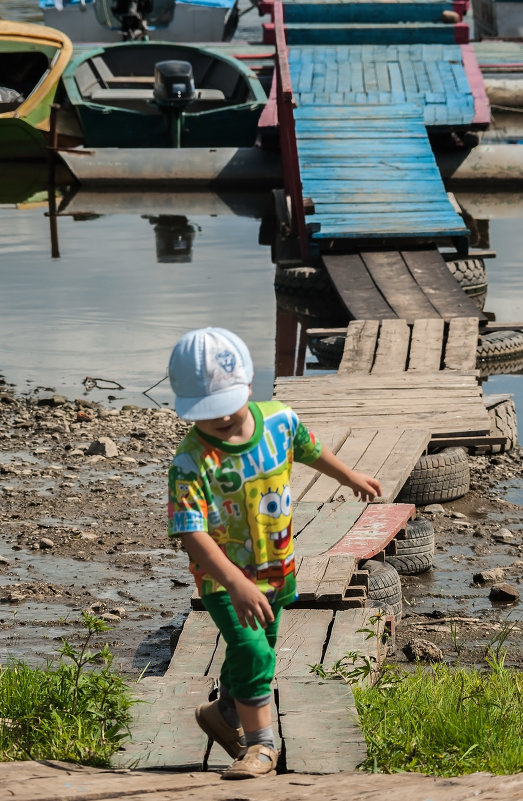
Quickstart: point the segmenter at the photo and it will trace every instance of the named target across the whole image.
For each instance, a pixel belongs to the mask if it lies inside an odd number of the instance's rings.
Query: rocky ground
[[[125,672],[136,675],[146,668],[148,675],[162,675],[170,659],[170,643],[188,611],[192,587],[185,554],[172,546],[165,535],[166,476],[169,460],[186,427],[169,408],[108,408],[84,398],[72,402],[44,388],[22,395],[0,378],[0,522],[2,534],[0,549],[0,664],[10,657],[37,663],[56,653],[63,636],[75,643],[82,637],[81,610],[90,610],[105,618],[111,627],[105,638]],[[428,640],[441,649],[445,659],[479,663],[489,642],[508,633],[509,663],[522,666],[520,602],[494,604],[489,596],[492,583],[507,583],[518,593],[523,562],[523,508],[500,497],[499,483],[522,475],[523,454],[519,448],[505,454],[471,457],[472,487],[464,499],[419,511],[434,522],[437,543],[433,570],[423,575],[403,578],[404,616],[397,628],[395,661],[407,663],[402,647],[415,637]],[[480,572],[498,569],[481,583],[473,579]]]

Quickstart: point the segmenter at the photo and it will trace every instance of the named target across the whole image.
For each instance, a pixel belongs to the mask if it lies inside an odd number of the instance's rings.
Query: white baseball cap
[[[248,401],[253,375],[253,365],[249,351],[245,343],[235,334],[225,329],[212,327],[208,327],[187,332],[178,342],[171,353],[168,370],[169,377],[175,396],[175,410],[180,417],[192,421],[216,419],[236,412]]]

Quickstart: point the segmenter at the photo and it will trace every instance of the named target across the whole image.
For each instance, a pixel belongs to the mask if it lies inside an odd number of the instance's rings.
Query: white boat
[[[62,31],[74,42],[116,42],[125,39],[144,38],[154,40],[185,42],[207,42],[227,40],[233,36],[238,20],[238,0],[138,0],[134,2],[122,2],[118,0],[38,0],[43,16],[45,25]]]

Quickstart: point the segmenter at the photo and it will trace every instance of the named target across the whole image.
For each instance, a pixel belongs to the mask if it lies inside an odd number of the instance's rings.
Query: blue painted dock
[[[289,48],[289,68],[294,96],[299,106],[324,104],[345,105],[365,104],[396,105],[404,103],[415,103],[423,109],[423,119],[427,128],[484,127],[488,124],[488,115],[479,113],[478,103],[486,103],[486,95],[480,96],[470,82],[466,71],[463,47],[458,45],[390,45],[334,46],[294,45]]]
[[[468,229],[449,201],[425,131],[422,109],[417,105],[360,106],[301,105],[294,111],[299,165],[305,208],[315,209],[306,219],[311,237],[320,244],[322,250],[332,247],[332,240],[360,243],[365,240],[395,242],[402,240],[429,242],[468,238]]]

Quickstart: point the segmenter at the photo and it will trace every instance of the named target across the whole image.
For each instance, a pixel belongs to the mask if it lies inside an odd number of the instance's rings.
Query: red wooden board
[[[360,559],[370,558],[383,550],[387,545],[415,514],[415,506],[411,504],[371,504],[365,510],[356,523],[342,539],[326,552],[330,554],[350,554]]]

